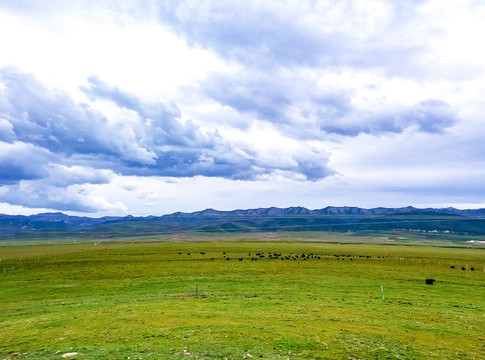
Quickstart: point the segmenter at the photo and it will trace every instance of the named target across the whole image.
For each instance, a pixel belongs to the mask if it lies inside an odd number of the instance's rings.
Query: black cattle
[[[187,253],[187,255],[190,255],[190,253]]]
[[[466,270],[465,267],[462,267],[461,270]]]
[[[451,265],[450,268],[454,269],[456,267],[453,265]]]
[[[473,271],[475,270],[474,267],[471,267],[470,270]]]
[[[429,285],[433,285],[433,284],[435,281],[435,279],[427,279],[426,278],[425,283]]]
[[[200,252],[200,254],[205,255],[205,252]]]
[[[178,254],[182,254],[182,252],[178,252]]]

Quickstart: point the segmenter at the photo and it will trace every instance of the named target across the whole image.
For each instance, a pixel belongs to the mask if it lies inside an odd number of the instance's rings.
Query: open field
[[[60,359],[63,353],[78,352],[76,359],[241,359],[245,358],[288,359],[485,359],[485,250],[478,248],[449,248],[444,247],[313,242],[293,234],[283,238],[267,233],[260,242],[253,238],[239,239],[233,236],[226,242],[223,237],[179,238],[175,241],[56,244],[13,244],[0,246],[0,359]],[[434,285],[425,285],[426,278],[436,279]],[[276,259],[269,258],[270,253],[282,254]]]

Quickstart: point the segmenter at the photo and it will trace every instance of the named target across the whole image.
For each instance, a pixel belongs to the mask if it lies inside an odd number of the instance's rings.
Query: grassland
[[[162,242],[132,241],[101,243],[8,244],[0,246],[0,359],[60,359],[63,353],[78,352],[76,359],[235,359],[251,358],[282,359],[485,359],[485,249],[401,245],[330,243],[294,234],[283,237],[267,234],[259,242],[254,235],[249,238],[200,236],[192,237],[164,238]],[[295,260],[269,259],[269,253],[281,253],[281,257],[298,254],[313,254],[321,257]],[[425,278],[435,278],[435,285],[425,285]],[[264,253],[265,257],[252,260],[256,253]]]

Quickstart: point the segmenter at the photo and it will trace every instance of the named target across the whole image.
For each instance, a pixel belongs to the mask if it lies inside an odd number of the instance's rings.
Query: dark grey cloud
[[[139,116],[142,122],[139,131],[143,132],[144,141],[149,145],[171,145],[176,146],[201,148],[199,147],[212,148],[218,139],[215,133],[202,135],[198,126],[189,120],[183,124],[178,120],[181,115],[180,111],[175,104],[169,104],[158,102],[148,102],[144,101],[138,97],[114,86],[110,86],[94,75],[88,79],[88,86],[82,86],[81,90],[93,100],[99,99],[112,101],[119,107],[135,111]]]
[[[356,136],[362,133],[374,134],[391,133],[400,133],[411,127],[415,127],[417,131],[432,133],[440,133],[457,123],[458,119],[456,112],[448,103],[438,99],[428,99],[407,107],[398,107],[390,109],[374,109],[370,111],[360,111],[356,110],[346,115],[341,118],[333,119],[333,121],[325,121],[320,125],[320,129],[329,133],[334,133],[347,136]]]
[[[106,118],[101,114],[89,109],[88,105],[75,103],[72,98],[65,93],[45,88],[36,78],[31,75],[22,73],[14,68],[2,68],[0,72],[0,80],[5,88],[2,92],[3,99],[0,109],[0,116],[8,120],[13,127],[15,135],[15,140],[35,145],[46,149],[54,153],[61,152],[67,155],[75,153],[96,153],[114,157],[119,152],[116,145],[108,134],[108,127]]]
[[[453,108],[447,103],[438,99],[429,99],[422,101],[406,115],[424,131],[427,132],[442,132],[444,129],[453,125],[457,122],[457,116]]]
[[[202,82],[198,90],[207,96],[221,104],[233,108],[239,112],[254,115],[261,119],[267,119],[273,121],[286,122],[285,110],[294,100],[291,88],[286,85],[284,80],[275,81],[274,77],[256,72],[251,72],[248,74],[235,74],[232,76],[215,74],[209,77]]]
[[[0,201],[15,205],[37,208],[47,208],[61,210],[89,212],[99,211],[99,204],[93,202],[88,191],[83,190],[83,186],[97,184],[107,184],[114,174],[108,170],[101,170],[76,166],[69,166],[46,163],[38,160],[43,153],[42,149],[33,149],[37,151],[31,154],[31,159],[25,159],[17,145],[17,164],[25,173],[17,174],[16,181],[4,182],[0,189]],[[35,172],[39,172],[33,176],[27,176],[26,172]],[[10,171],[7,167],[4,171]],[[4,180],[2,172],[2,180]],[[30,148],[24,145],[23,147]],[[3,170],[3,165],[0,161]]]
[[[0,202],[29,207],[76,211],[93,212],[97,211],[96,206],[92,205],[80,198],[78,193],[69,190],[70,185],[89,184],[103,184],[109,182],[113,174],[107,170],[99,170],[74,166],[57,165],[54,161],[60,161],[59,156],[48,151],[30,144],[19,142],[8,143],[0,142]]]
[[[0,185],[11,184],[16,183],[21,180],[25,179],[29,180],[43,178],[48,176],[48,171],[45,166],[50,158],[50,155],[48,151],[44,149],[36,147],[30,144],[20,143],[6,143],[0,141]]]
[[[2,93],[3,99],[0,105],[0,116],[4,125],[9,128],[9,140],[14,140],[35,145],[56,154],[62,154],[67,158],[80,155],[113,164],[110,168],[119,166],[119,171],[126,167],[148,167],[158,170],[159,175],[163,175],[163,167],[156,167],[158,155],[164,152],[163,147],[170,147],[173,151],[189,149],[200,152],[211,150],[218,139],[217,134],[202,134],[197,126],[188,120],[184,125],[176,119],[180,114],[175,106],[170,107],[157,103],[144,103],[136,97],[111,87],[94,78],[90,81],[91,87],[84,89],[89,95],[98,99],[108,99],[114,101],[118,106],[136,111],[141,117],[132,124],[109,123],[105,115],[90,108],[87,104],[77,103],[66,93],[46,88],[32,76],[24,74],[12,68],[5,68],[0,71],[0,80],[4,86]]]
[[[300,139],[324,138],[328,133],[346,136],[356,136],[362,133],[376,134],[389,133],[400,133],[413,126],[420,132],[438,133],[455,124],[458,120],[455,109],[449,104],[439,99],[425,99],[409,106],[396,105],[391,108],[386,107],[363,110],[352,104],[351,98],[355,93],[354,89],[323,87],[315,81],[295,76],[282,75],[278,73],[270,74],[256,70],[244,74],[226,75],[213,75],[207,78],[199,85],[198,90],[213,100],[240,113],[256,119],[272,123],[285,134]]]
[[[195,2],[188,0],[170,0],[155,2],[148,0],[124,1],[80,2],[73,4],[57,0],[43,1],[19,0],[15,1],[0,1],[0,8],[24,15],[54,16],[58,13],[69,11],[91,18],[96,14],[121,22],[129,15],[136,20],[144,20],[156,14],[158,20],[186,39],[190,46],[198,46],[216,52],[225,58],[250,66],[270,70],[276,67],[338,67],[345,66],[371,68],[384,68],[394,72],[401,72],[415,65],[413,59],[422,54],[425,49],[420,36],[414,36],[416,29],[417,7],[425,1],[420,0],[388,2],[383,0],[382,5],[391,9],[380,19],[376,19],[372,9],[366,11],[360,0],[328,1],[307,0],[291,2],[263,3],[259,1],[222,1],[204,0]],[[379,27],[373,30],[374,22]]]
[[[0,118],[0,141],[11,142],[15,140],[15,134],[13,130],[13,126],[8,120]]]
[[[185,119],[180,122],[181,113],[176,105],[146,101],[117,87],[111,86],[96,77],[91,77],[82,89],[91,101],[110,101],[120,109],[130,110],[134,115],[133,121],[121,122],[95,110],[87,104],[76,102],[67,92],[47,88],[31,75],[10,67],[0,69],[0,134],[0,201],[23,206],[78,211],[95,211],[96,205],[89,205],[89,192],[76,192],[76,185],[109,183],[114,174],[144,176],[192,177],[197,176],[219,177],[237,180],[254,180],[276,172],[302,176],[310,180],[318,180],[333,173],[328,168],[328,154],[304,149],[288,156],[288,161],[284,162],[277,158],[254,150],[250,145],[236,145],[225,139],[216,130],[202,129],[195,122]]]
[[[325,66],[335,67],[346,66],[370,68],[384,68],[399,72],[411,65],[410,59],[422,53],[424,49],[418,38],[402,36],[414,32],[413,26],[416,15],[416,7],[424,1],[382,2],[391,9],[384,19],[373,19],[372,11],[363,11],[358,1],[324,2],[307,1],[266,4],[251,1],[243,2],[204,1],[195,3],[188,1],[166,1],[159,4],[158,10],[161,21],[167,23],[188,41],[192,45],[210,49],[217,52],[222,56],[253,67],[269,69],[276,67],[318,67]],[[382,24],[378,31],[359,29],[373,23],[381,20]]]
[[[398,77],[424,79],[434,72],[423,59],[430,55],[430,41],[443,35],[438,27],[423,26],[419,8],[425,1],[420,0],[401,2],[377,1],[362,7],[362,1],[308,1],[265,4],[255,1],[236,2],[204,1],[195,3],[181,0],[158,3],[159,18],[185,39],[192,46],[210,49],[241,67],[237,73],[216,73],[208,76],[196,90],[207,97],[248,117],[273,123],[285,134],[300,139],[322,139],[328,134],[355,136],[361,133],[380,134],[386,132],[399,133],[413,126],[423,132],[440,132],[457,121],[454,109],[440,100],[424,99],[406,108],[398,107],[390,111],[384,107],[367,110],[358,109],[351,101],[356,91],[350,84],[341,87],[337,84],[321,85],[318,79],[324,74],[336,74],[347,69],[355,72],[371,71],[385,78]],[[470,76],[470,71],[462,67],[450,77]],[[382,7],[376,11],[372,6],[377,5]]]
[[[13,205],[17,205],[32,208],[42,208],[53,209],[61,211],[74,211],[94,213],[100,210],[96,205],[85,200],[82,192],[72,191],[70,188],[51,186],[39,180],[23,181],[22,183],[0,188],[0,201]]]
[[[292,132],[296,126],[304,138],[304,128],[312,126],[312,132],[313,136],[322,134],[315,134],[315,123],[322,121],[336,121],[354,111],[351,104],[351,96],[354,91],[350,89],[324,88],[315,81],[294,74],[282,73],[270,73],[248,68],[246,73],[238,73],[230,75],[213,74],[202,81],[196,90],[213,100],[242,114],[246,114],[255,119],[271,122],[281,127],[284,133]]]

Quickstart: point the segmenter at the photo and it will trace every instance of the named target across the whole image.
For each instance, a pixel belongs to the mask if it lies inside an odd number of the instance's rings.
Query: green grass
[[[257,242],[254,235],[248,238],[230,237],[231,241],[213,241],[207,236],[194,239],[201,241],[141,242],[11,245],[0,246],[0,359],[60,359],[65,352],[79,352],[75,359],[241,359],[245,358],[294,359],[485,359],[485,251],[480,249],[371,244],[345,244],[318,242],[282,242],[280,238],[269,237]],[[319,254],[321,259],[297,260],[247,260],[254,252],[303,253]],[[425,278],[436,278],[435,285],[425,285]],[[333,255],[372,256],[368,257],[338,258]],[[205,295],[195,296],[196,285]],[[381,299],[381,285],[384,289],[385,301]],[[223,252],[232,259],[224,261]],[[232,260],[242,256],[244,261]]]

